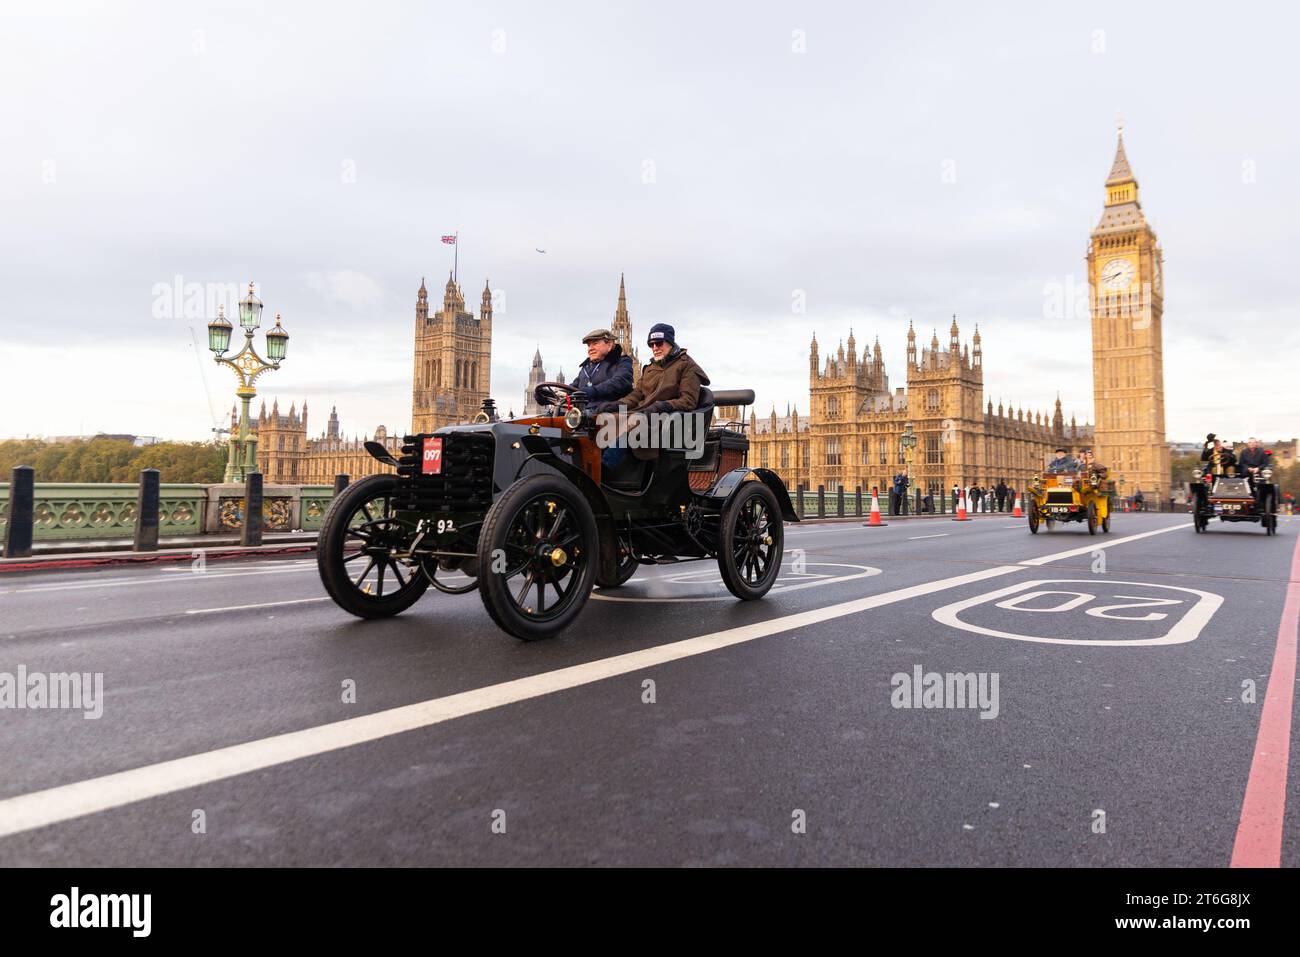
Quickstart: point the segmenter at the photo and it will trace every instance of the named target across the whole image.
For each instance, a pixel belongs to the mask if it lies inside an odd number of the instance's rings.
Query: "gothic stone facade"
[[[962,346],[955,316],[947,349],[941,349],[936,330],[928,348],[917,350],[915,330],[908,328],[906,386],[891,389],[878,341],[858,357],[854,335],[822,363],[815,335],[811,343],[810,378],[811,415],[802,418],[796,410],[779,419],[774,410],[766,420],[750,415],[751,464],[775,469],[789,485],[852,492],[856,487],[886,489],[897,472],[910,471],[914,487],[937,495],[955,485],[994,485],[1000,480],[1022,489],[1061,443],[1076,449],[1091,442],[1091,427],[1065,422],[1058,397],[1053,416],[1002,407],[984,399],[981,337],[977,328],[969,346]],[[908,471],[899,442],[909,422],[918,440]]]
[[[255,426],[258,437],[258,463],[267,484],[332,485],[338,473],[348,475],[351,480],[389,470],[371,456],[364,448],[364,439],[341,436],[337,411],[332,408],[326,433],[314,439],[307,438],[308,412],[305,400],[300,414],[292,404],[288,414],[279,413],[277,399],[268,413],[263,402]],[[394,457],[400,455],[401,436],[390,436],[382,424],[374,430],[373,440],[382,443]]]
[[[441,427],[470,421],[490,394],[492,302],[490,287],[485,282],[478,319],[466,310],[463,294],[450,275],[444,290],[443,309],[430,316],[427,291],[423,279],[417,293],[412,408],[412,433],[432,432]]]

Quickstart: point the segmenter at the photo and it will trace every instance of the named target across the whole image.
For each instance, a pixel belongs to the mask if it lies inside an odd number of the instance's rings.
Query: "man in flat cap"
[[[587,358],[580,366],[578,375],[570,385],[584,393],[589,403],[602,402],[616,402],[633,390],[634,371],[631,358],[625,355],[609,329],[597,328],[586,334],[582,340],[587,349]]]

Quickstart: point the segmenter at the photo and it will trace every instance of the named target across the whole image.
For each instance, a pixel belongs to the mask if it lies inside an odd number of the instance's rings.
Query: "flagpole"
[[[453,275],[454,281],[458,284],[458,252],[459,248],[458,237],[458,229],[455,234],[454,251],[454,271]]]

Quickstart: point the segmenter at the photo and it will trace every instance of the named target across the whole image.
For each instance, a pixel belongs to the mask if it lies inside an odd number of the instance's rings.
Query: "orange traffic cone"
[[[959,498],[957,515],[952,519],[955,521],[964,521],[973,520],[968,517],[967,513],[966,494],[965,489],[962,489]]]
[[[864,523],[864,527],[883,527],[888,524],[881,520],[881,516],[877,494],[873,488],[871,499],[870,515],[868,523]]]
[[[1018,518],[1023,517],[1023,512],[1022,512],[1020,496],[1018,492],[1015,498],[1012,516]]]

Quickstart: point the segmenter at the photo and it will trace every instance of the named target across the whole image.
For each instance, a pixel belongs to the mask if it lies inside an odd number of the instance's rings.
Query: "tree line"
[[[208,484],[220,482],[224,473],[227,451],[226,443],[202,442],[162,442],[137,447],[129,440],[97,437],[89,439],[54,443],[38,439],[18,439],[0,440],[0,481],[8,481],[15,466],[33,466],[37,483],[136,483],[143,468],[159,469],[161,483],[184,484]]]

